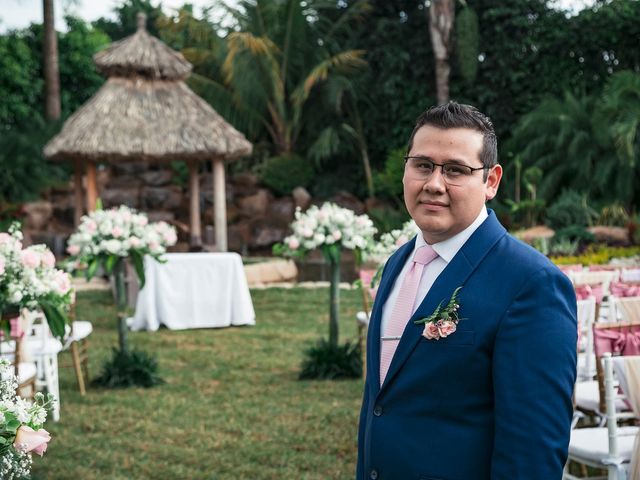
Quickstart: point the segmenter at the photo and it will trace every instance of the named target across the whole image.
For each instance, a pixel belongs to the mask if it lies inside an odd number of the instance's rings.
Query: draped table
[[[160,263],[147,256],[144,264],[146,283],[138,295],[135,314],[130,321],[132,330],[157,330],[161,324],[172,330],[199,328],[209,328],[255,324],[255,314],[244,271],[241,256],[235,253],[174,253],[164,255],[167,263]]]

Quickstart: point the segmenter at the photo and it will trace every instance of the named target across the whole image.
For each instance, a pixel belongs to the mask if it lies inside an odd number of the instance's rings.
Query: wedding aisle
[[[328,288],[308,289],[256,289],[251,292],[257,319],[256,326],[178,331],[134,332],[130,334],[131,344],[158,357],[160,373],[167,383],[150,389],[107,390],[89,389],[86,397],[79,396],[71,368],[60,370],[61,422],[49,425],[53,437],[45,458],[34,460],[33,479],[144,479],[148,478],[275,479],[352,479],[356,457],[356,434],[362,387],[362,381],[297,381],[303,350],[322,336],[326,336]],[[116,341],[115,308],[108,291],[91,291],[78,293],[78,316],[93,322],[91,376],[95,378]],[[355,313],[360,309],[361,298],[359,290],[342,291],[340,328],[342,339],[356,339]]]

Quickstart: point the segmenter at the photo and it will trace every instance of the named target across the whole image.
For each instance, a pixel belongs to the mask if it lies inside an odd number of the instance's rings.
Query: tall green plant
[[[640,153],[640,136],[638,132],[638,123],[640,116],[640,74],[628,72],[613,74],[601,95],[579,97],[567,92],[562,99],[552,98],[546,100],[530,113],[522,117],[514,131],[513,139],[506,149],[518,152],[524,167],[539,167],[544,173],[538,191],[539,196],[548,201],[557,197],[563,188],[569,188],[589,195],[591,200],[610,201],[619,200],[628,206],[636,204],[640,198],[636,188],[640,175],[640,166],[637,160]]]

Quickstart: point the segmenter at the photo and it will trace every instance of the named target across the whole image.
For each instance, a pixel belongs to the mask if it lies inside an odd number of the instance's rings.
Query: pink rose
[[[87,231],[92,233],[96,231],[97,229],[97,225],[95,221],[91,220],[87,222],[86,222],[85,226]]]
[[[56,287],[59,293],[63,295],[67,293],[71,289],[71,284],[70,279],[68,274],[62,271],[56,271],[55,280]]]
[[[42,254],[41,260],[43,265],[49,268],[53,268],[55,265],[55,257],[51,251],[47,250]]]
[[[2,275],[5,271],[5,263],[4,259],[0,259],[0,275]]]
[[[123,232],[121,228],[117,226],[115,226],[112,230],[112,236],[117,238],[121,236]]]
[[[39,266],[40,262],[40,255],[34,251],[26,249],[21,251],[21,260],[24,266],[31,268],[35,268]]]
[[[149,243],[149,248],[151,252],[154,252],[160,249],[160,244],[157,242],[153,241]]]
[[[67,251],[69,254],[74,256],[78,254],[80,251],[80,247],[76,245],[70,245],[69,247],[68,245]]]
[[[0,245],[5,244],[10,242],[12,238],[8,233],[3,232],[1,233],[0,234]]]
[[[444,338],[450,335],[455,332],[457,327],[456,326],[455,322],[447,320],[447,321],[438,322],[440,323],[440,325],[436,327],[441,337]]]
[[[440,337],[440,333],[438,328],[436,324],[431,322],[426,322],[424,328],[422,335],[426,338],[429,339],[434,339],[438,340]]]
[[[294,237],[294,238],[289,239],[288,243],[288,247],[293,250],[296,250],[300,245],[298,239]]]
[[[138,237],[134,236],[133,236],[129,238],[129,243],[131,247],[136,248],[140,246],[141,242],[141,241]]]
[[[332,235],[335,240],[337,241],[341,239],[342,235],[340,231],[334,231]]]
[[[42,429],[36,431],[25,425],[19,427],[13,446],[18,450],[25,453],[32,452],[42,456],[47,449],[47,445],[51,438],[50,434],[46,430]]]

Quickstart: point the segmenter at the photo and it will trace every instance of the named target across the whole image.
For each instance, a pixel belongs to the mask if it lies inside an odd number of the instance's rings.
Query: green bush
[[[601,210],[597,222],[598,225],[612,226],[617,227],[626,227],[630,221],[630,217],[627,211],[620,203],[617,202],[610,205],[606,205]]]
[[[93,380],[92,384],[98,386],[109,388],[128,388],[137,386],[147,388],[164,383],[164,380],[157,374],[158,364],[156,358],[149,356],[145,351],[128,350],[124,351],[113,348],[112,358],[106,361],[103,366],[100,376]]]
[[[380,208],[373,208],[367,212],[369,216],[378,230],[378,232],[389,232],[395,229],[401,229],[404,223],[409,220],[409,216],[405,208],[397,209],[390,207],[382,207]]]
[[[566,190],[560,196],[548,209],[546,213],[546,221],[549,226],[556,231],[564,228],[573,226],[586,227],[590,226],[597,215],[595,211],[587,204],[586,197],[572,190]]]
[[[400,148],[391,151],[386,158],[383,170],[374,174],[374,183],[376,192],[382,196],[396,202],[400,205],[403,205],[403,186],[402,181],[404,173],[404,162],[405,148]]]
[[[299,186],[307,187],[313,178],[314,173],[313,168],[310,163],[303,158],[296,155],[292,154],[273,157],[266,160],[262,166],[261,171],[261,178],[263,183],[278,195],[290,195],[293,189]]]
[[[322,338],[317,344],[308,349],[305,353],[305,357],[299,377],[300,380],[309,379],[324,379],[329,380],[333,379],[356,378],[360,378],[362,374],[362,354],[357,342],[352,343],[348,342],[342,345],[334,345]]]
[[[0,135],[0,204],[8,203],[12,204],[21,203],[37,199],[40,193],[49,186],[67,181],[69,174],[61,164],[50,162],[44,158],[42,151],[45,144],[58,130],[60,125],[56,123],[48,123],[35,119],[29,127],[16,127],[4,132]]]

